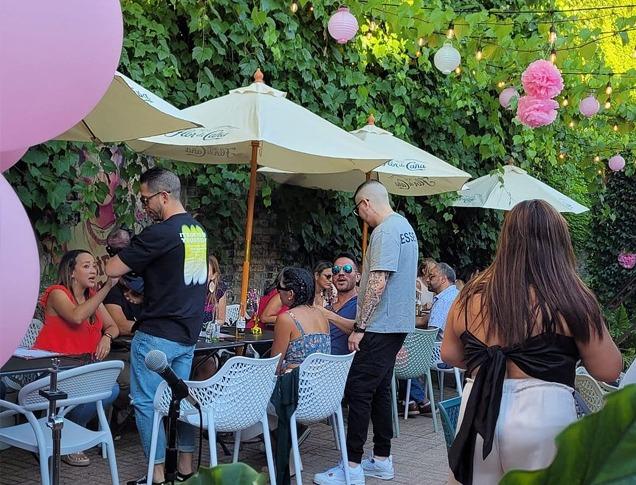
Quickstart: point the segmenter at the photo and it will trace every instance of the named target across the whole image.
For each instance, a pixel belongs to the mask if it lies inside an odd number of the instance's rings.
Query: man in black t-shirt
[[[149,455],[153,417],[153,401],[155,392],[162,378],[145,367],[145,357],[150,350],[162,350],[166,355],[170,366],[181,379],[189,378],[194,349],[202,323],[202,314],[207,288],[207,237],[204,229],[184,208],[180,201],[180,180],[173,172],[159,168],[153,168],[141,175],[140,182],[140,200],[148,215],[158,223],[148,227],[132,240],[130,245],[108,261],[105,272],[111,277],[121,276],[132,271],[144,278],[144,298],[137,328],[131,346],[131,395],[136,415],[136,420],[145,454]],[[194,449],[194,432],[192,427],[179,423],[179,478],[183,479],[192,473],[192,453]],[[160,425],[156,451],[153,482],[164,482],[165,432]],[[128,483],[133,485],[146,484],[145,477]]]

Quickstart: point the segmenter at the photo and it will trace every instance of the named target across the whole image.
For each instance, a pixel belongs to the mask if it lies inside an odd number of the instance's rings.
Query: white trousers
[[[549,466],[556,454],[555,437],[566,427],[577,419],[573,389],[563,384],[552,383],[532,378],[524,379],[505,379],[502,397],[492,450],[485,460],[482,459],[483,439],[478,434],[473,462],[473,484],[478,485],[497,484],[506,472],[514,469],[535,470]],[[462,394],[462,400],[457,430],[463,418],[467,401],[474,381],[468,378]],[[457,483],[451,474],[450,483]]]

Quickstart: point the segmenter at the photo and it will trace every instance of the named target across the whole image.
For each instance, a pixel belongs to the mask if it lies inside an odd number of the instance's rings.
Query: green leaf
[[[50,204],[53,209],[57,209],[63,202],[65,202],[68,196],[71,192],[71,185],[65,180],[63,180],[56,184],[48,194],[48,200]]]
[[[558,449],[557,455],[551,465],[547,468],[535,471],[513,471],[506,474],[501,481],[501,485],[554,485],[564,483],[565,476],[568,484],[633,484],[636,480],[636,400],[636,385],[630,385],[623,389],[609,394],[605,405],[601,411],[591,414],[569,426],[557,436],[556,441]]]
[[[47,152],[39,148],[32,148],[27,151],[27,153],[21,158],[26,162],[30,164],[34,164],[38,166],[41,166],[45,164],[49,161],[49,156]]]

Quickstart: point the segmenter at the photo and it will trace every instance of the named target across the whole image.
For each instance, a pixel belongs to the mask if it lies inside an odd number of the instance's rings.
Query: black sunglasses
[[[172,192],[168,191],[160,191],[150,196],[140,196],[140,201],[142,205],[143,206],[147,206],[150,200],[158,195],[164,193],[169,194]]]
[[[348,264],[346,264],[341,267],[337,265],[332,266],[332,273],[335,275],[339,274],[341,270],[345,273],[347,274],[351,274],[353,270],[353,269],[352,265]]]

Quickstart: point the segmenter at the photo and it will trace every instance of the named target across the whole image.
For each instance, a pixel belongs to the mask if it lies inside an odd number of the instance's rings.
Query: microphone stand
[[[49,369],[50,375],[50,385],[48,390],[40,389],[38,393],[49,401],[49,408],[47,425],[52,431],[52,453],[51,460],[50,481],[52,485],[59,485],[59,474],[61,466],[61,439],[64,417],[56,415],[56,404],[58,400],[62,400],[68,397],[67,393],[57,390],[57,375],[59,368],[59,359],[55,358],[52,361],[52,368]]]
[[[165,477],[166,483],[174,484],[177,480],[177,463],[178,459],[177,440],[177,427],[180,409],[181,400],[187,397],[189,393],[175,393],[173,388],[171,401],[169,407],[167,425],[167,439],[165,459]]]

